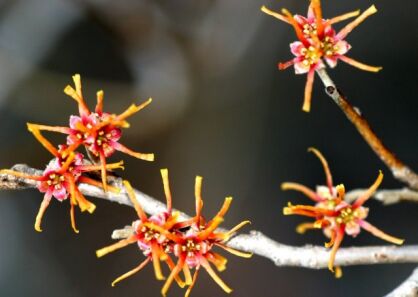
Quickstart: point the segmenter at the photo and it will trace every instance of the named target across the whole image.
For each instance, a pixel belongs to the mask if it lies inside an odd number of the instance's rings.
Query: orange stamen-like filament
[[[46,177],[42,176],[28,175],[22,172],[6,169],[2,169],[4,170],[0,170],[0,174],[6,174],[15,176],[20,178],[33,180],[38,181],[44,181]]]
[[[169,213],[171,213],[172,207],[172,198],[169,181],[168,174],[168,169],[161,169],[160,171],[162,178],[164,191],[166,199],[167,211]]]
[[[107,171],[106,158],[103,151],[100,151],[99,154],[99,156],[101,164],[101,176],[103,188],[104,191],[107,192]]]
[[[216,273],[212,268],[205,258],[201,256],[202,257],[199,257],[200,264],[201,264],[216,283],[227,293],[231,293],[232,291],[232,289],[228,287]]]
[[[269,9],[265,6],[264,5],[261,7],[261,11],[280,20],[289,24],[291,24],[290,23],[287,17],[279,13],[273,11]]]
[[[374,226],[367,222],[362,220],[360,223],[360,225],[361,227],[375,236],[382,239],[383,240],[399,245],[403,244],[404,240],[387,234]]]
[[[327,161],[320,151],[312,147],[310,147],[309,149],[308,147],[308,152],[311,152],[315,154],[320,161],[322,165],[326,176],[326,180],[330,195],[333,196],[333,181],[331,172]]]
[[[133,235],[128,238],[118,241],[118,242],[100,249],[96,251],[96,256],[99,258],[105,255],[114,251],[122,248],[126,246],[136,242],[137,240],[135,235]]]
[[[191,291],[195,285],[196,282],[199,274],[200,268],[200,266],[197,266],[191,283],[186,291],[185,295],[183,296],[188,297],[189,297],[191,292]]]
[[[305,86],[304,96],[304,100],[302,110],[306,112],[310,112],[312,93],[313,86],[314,80],[315,72],[312,68],[308,73],[307,76],[307,80]],[[302,62],[304,63],[309,60],[307,60],[306,59]]]
[[[32,133],[35,137],[50,153],[56,157],[60,157],[60,155],[57,149],[44,137],[43,136],[38,128],[36,128],[36,125],[33,125],[29,123],[27,123],[28,130]]]
[[[223,236],[223,241],[228,241],[231,237],[232,236],[240,229],[246,225],[252,223],[248,220],[244,221],[242,221],[242,222],[238,224],[230,230],[227,232],[222,234]]]
[[[361,206],[375,193],[377,189],[380,185],[383,179],[383,175],[382,171],[379,171],[379,174],[376,180],[369,189],[358,198],[357,199],[353,204],[353,208],[357,208]]]
[[[344,230],[345,226],[339,226],[337,231],[336,232],[335,240],[331,251],[330,258],[328,264],[328,269],[333,272],[334,272],[334,265],[336,254],[339,248],[344,237],[345,232]]]
[[[322,198],[315,193],[315,192],[303,185],[296,183],[288,182],[284,182],[286,183],[282,183],[281,188],[283,190],[294,190],[302,193],[313,201],[318,202],[322,201]]]
[[[358,16],[360,14],[360,10],[357,10],[352,12],[346,13],[345,14],[335,17],[331,18],[330,20],[326,21],[326,25],[331,25],[348,19],[351,18]]]
[[[35,220],[34,229],[39,232],[42,232],[41,225],[42,219],[45,212],[47,208],[48,207],[52,197],[50,194],[45,194],[45,195],[41,204]]]
[[[316,25],[317,29],[317,35],[320,39],[322,37],[324,30],[323,24],[321,4],[320,0],[312,0],[311,2],[311,6],[314,12],[315,16]]]
[[[90,114],[90,111],[87,106],[83,98],[82,92],[81,79],[80,75],[76,73],[73,77],[73,79],[75,86],[75,91],[72,86],[68,85],[64,88],[64,93],[73,98],[78,104],[80,115],[84,116]]]
[[[223,218],[219,217],[214,217],[214,218],[203,230],[198,233],[197,237],[201,240],[203,240],[209,237],[218,226],[223,222]]]
[[[112,144],[113,148],[124,153],[132,156],[139,159],[147,161],[154,161],[154,154],[147,154],[133,151],[121,144],[117,142],[116,142]]]
[[[223,244],[217,243],[218,244],[214,244],[217,246],[234,255],[237,256],[244,258],[251,258],[253,254],[254,253],[249,253],[237,250],[233,248],[227,246]]]
[[[370,7],[354,20],[345,26],[337,35],[338,38],[341,39],[345,39],[346,36],[356,27],[361,23],[368,17],[372,15],[377,12],[377,10],[375,6],[373,5]]]
[[[302,31],[297,22],[294,18],[292,14],[286,9],[282,9],[282,13],[287,17],[287,19],[289,22],[293,27],[298,38],[305,46],[305,47],[309,47],[310,45],[309,41],[306,39]]]
[[[342,55],[343,56],[339,56],[339,60],[340,59],[344,62],[352,66],[360,69],[365,71],[374,72],[379,72],[379,71],[384,68],[377,66],[371,66],[360,62],[346,56]]]
[[[113,281],[111,285],[113,287],[119,282],[135,274],[141,270],[148,264],[151,259],[152,258],[148,257],[136,267],[133,269],[120,276]]]
[[[125,187],[127,193],[140,219],[142,223],[146,222],[148,220],[147,217],[146,213],[144,212],[142,207],[138,201],[136,197],[136,195],[131,185],[128,181],[124,180],[123,183]]]
[[[157,280],[164,280],[165,278],[162,273],[161,267],[160,264],[160,249],[156,242],[152,242],[151,245],[151,251],[152,259],[155,275]]]
[[[79,183],[83,183],[95,186],[102,189],[103,185],[101,181],[97,181],[93,179],[89,178],[85,176],[80,176],[77,181]],[[119,188],[108,185],[108,191],[110,191],[114,193],[120,193],[121,190]]]
[[[171,272],[175,267],[176,266],[173,261],[170,257],[167,257],[167,259],[165,261]],[[179,286],[180,288],[184,288],[185,284],[186,285],[184,281],[182,281],[178,274],[175,277],[174,275],[174,279]]]
[[[29,124],[31,128],[31,129],[35,129],[47,131],[54,132],[56,132],[64,134],[70,134],[71,132],[71,128],[67,127],[51,126],[34,124],[30,123],[27,123],[29,130]]]
[[[200,176],[196,176],[195,183],[195,211],[196,213],[195,220],[198,225],[200,225],[201,213],[201,211],[203,207],[203,200],[201,195],[202,187],[202,179],[204,179]]]
[[[143,109],[147,106],[152,102],[152,98],[149,98],[148,100],[139,105],[132,104],[132,105],[128,107],[125,111],[117,116],[116,116],[115,120],[118,121],[123,121],[127,118],[134,114]]]
[[[302,223],[296,226],[296,232],[300,234],[304,234],[307,230],[313,229],[317,229],[322,227],[317,224],[310,222],[304,222],[306,223]]]
[[[103,102],[104,94],[103,90],[101,90],[96,93],[97,98],[97,102],[96,106],[95,111],[97,114],[101,115],[103,111]]]
[[[163,296],[166,296],[169,289],[172,283],[175,278],[180,272],[182,269],[183,265],[185,265],[185,256],[181,256],[178,261],[175,267],[173,268],[162,289],[161,292]]]

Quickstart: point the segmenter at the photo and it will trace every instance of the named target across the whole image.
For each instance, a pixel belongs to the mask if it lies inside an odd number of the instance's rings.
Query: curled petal
[[[346,224],[345,231],[346,234],[354,237],[358,235],[360,233],[361,229],[359,224],[357,220],[353,220]]]
[[[338,62],[338,60],[339,56],[328,56],[330,57],[325,57],[325,60],[329,66],[329,67],[334,68],[337,66]]]
[[[307,73],[311,70],[311,66],[308,64],[304,63],[304,62],[303,58],[295,58],[293,61],[294,66],[295,70],[295,74],[303,74]]]
[[[291,53],[297,57],[303,56],[303,49],[307,49],[306,48],[302,42],[298,41],[297,41],[290,44]]]
[[[351,49],[351,45],[347,42],[344,40],[339,40],[334,46],[336,50],[336,52],[335,53],[339,55],[344,55]]]

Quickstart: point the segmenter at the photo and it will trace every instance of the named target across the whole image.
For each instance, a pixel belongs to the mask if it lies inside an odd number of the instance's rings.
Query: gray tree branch
[[[252,231],[248,234],[239,234],[232,238],[227,244],[230,247],[252,253],[271,260],[278,266],[294,266],[318,269],[327,267],[329,256],[329,250],[322,247],[309,245],[301,247],[290,246],[277,242],[258,231]],[[418,246],[414,245],[400,247],[390,246],[379,246],[357,247],[341,248],[338,253],[334,265],[341,266],[368,264],[403,263],[418,263]],[[123,190],[119,193],[103,192],[100,188],[82,183],[79,187],[84,195],[103,199],[129,206],[132,206],[130,201],[126,194]],[[0,189],[9,189],[14,190],[32,188],[36,187],[36,182],[4,174],[0,176]],[[165,204],[139,191],[135,190],[136,196],[144,211],[152,215],[165,211]],[[29,174],[41,174],[42,172],[24,165],[16,165],[12,169]],[[116,230],[113,235],[113,238],[126,238],[133,230],[129,227],[122,230]],[[111,184],[118,186],[123,189],[121,179],[114,178]],[[181,212],[181,217],[185,219],[190,217]]]

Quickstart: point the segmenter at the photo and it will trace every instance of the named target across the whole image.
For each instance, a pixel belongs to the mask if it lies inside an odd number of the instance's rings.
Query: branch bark
[[[384,297],[417,297],[418,295],[418,268],[416,268],[413,272],[404,282],[391,292]]]
[[[406,184],[413,189],[418,190],[418,175],[395,156],[393,152],[390,151],[373,131],[366,120],[345,98],[329,76],[324,68],[323,68],[316,71],[324,85],[327,95],[337,104],[347,117],[353,124],[366,142],[392,172],[395,178]]]
[[[327,267],[329,256],[329,250],[322,247],[309,245],[301,247],[296,247],[282,244],[271,239],[258,231],[252,231],[248,234],[239,234],[232,238],[227,244],[230,247],[253,253],[271,260],[278,266],[294,266],[318,269]],[[418,263],[418,245],[411,245],[402,247],[388,246],[375,246],[342,248],[339,250],[334,265],[341,266],[371,264],[400,263]],[[79,188],[84,195],[108,200],[132,207],[131,203],[124,191],[118,194],[109,192],[105,193],[100,188],[82,183]],[[7,189],[16,190],[36,187],[36,182],[4,174],[0,176],[0,189]],[[139,191],[135,190],[136,196],[144,211],[152,215],[165,211],[165,204]],[[41,171],[29,167],[25,165],[16,165],[11,169],[30,174],[41,174]],[[126,238],[133,230],[129,227],[122,230],[116,230],[112,237],[115,238]],[[114,177],[110,184],[122,188],[122,180]],[[185,219],[190,217],[181,212],[181,217]]]

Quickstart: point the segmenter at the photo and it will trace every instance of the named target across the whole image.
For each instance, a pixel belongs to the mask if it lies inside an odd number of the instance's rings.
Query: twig
[[[408,188],[401,188],[403,189],[379,190],[373,195],[374,199],[379,201],[383,203],[384,205],[388,205],[398,203],[404,201],[413,202],[418,203],[418,191],[415,191]],[[352,202],[368,189],[356,189],[346,193],[345,198],[346,202]]]
[[[418,175],[401,161],[387,148],[384,145],[378,137],[372,130],[365,118],[346,100],[327,73],[325,68],[316,70],[325,87],[325,90],[328,96],[331,97],[357,129],[360,134],[373,150],[392,172],[395,178],[407,184],[411,188],[418,190]]]
[[[269,238],[258,231],[252,231],[248,234],[243,234],[237,235],[226,244],[230,247],[253,253],[271,260],[278,266],[295,266],[318,269],[327,267],[329,256],[329,250],[318,246],[311,246],[297,247],[281,244]],[[367,264],[402,263],[418,263],[418,246],[410,246],[398,247],[392,246],[358,247],[343,248],[339,250],[336,258],[335,265],[340,266]],[[90,185],[82,184],[79,187],[83,194],[93,197],[101,198],[122,204],[132,206],[127,196],[123,192],[118,194],[109,192],[105,193],[99,188]],[[36,184],[27,180],[8,175],[0,175],[0,189],[12,189],[16,190],[20,189],[33,188]],[[136,190],[136,196],[145,211],[150,214],[156,214],[165,210],[165,205],[157,200],[141,192]],[[36,174],[41,172],[25,165],[17,165],[12,168],[25,173]],[[118,230],[112,235],[115,237],[126,237],[133,231],[128,227],[122,231]],[[112,184],[117,186],[121,184],[121,180],[114,178]],[[180,216],[185,219],[190,217],[183,213]]]
[[[410,276],[400,285],[397,288],[387,295],[384,297],[417,297],[418,295],[418,268],[416,268]]]

